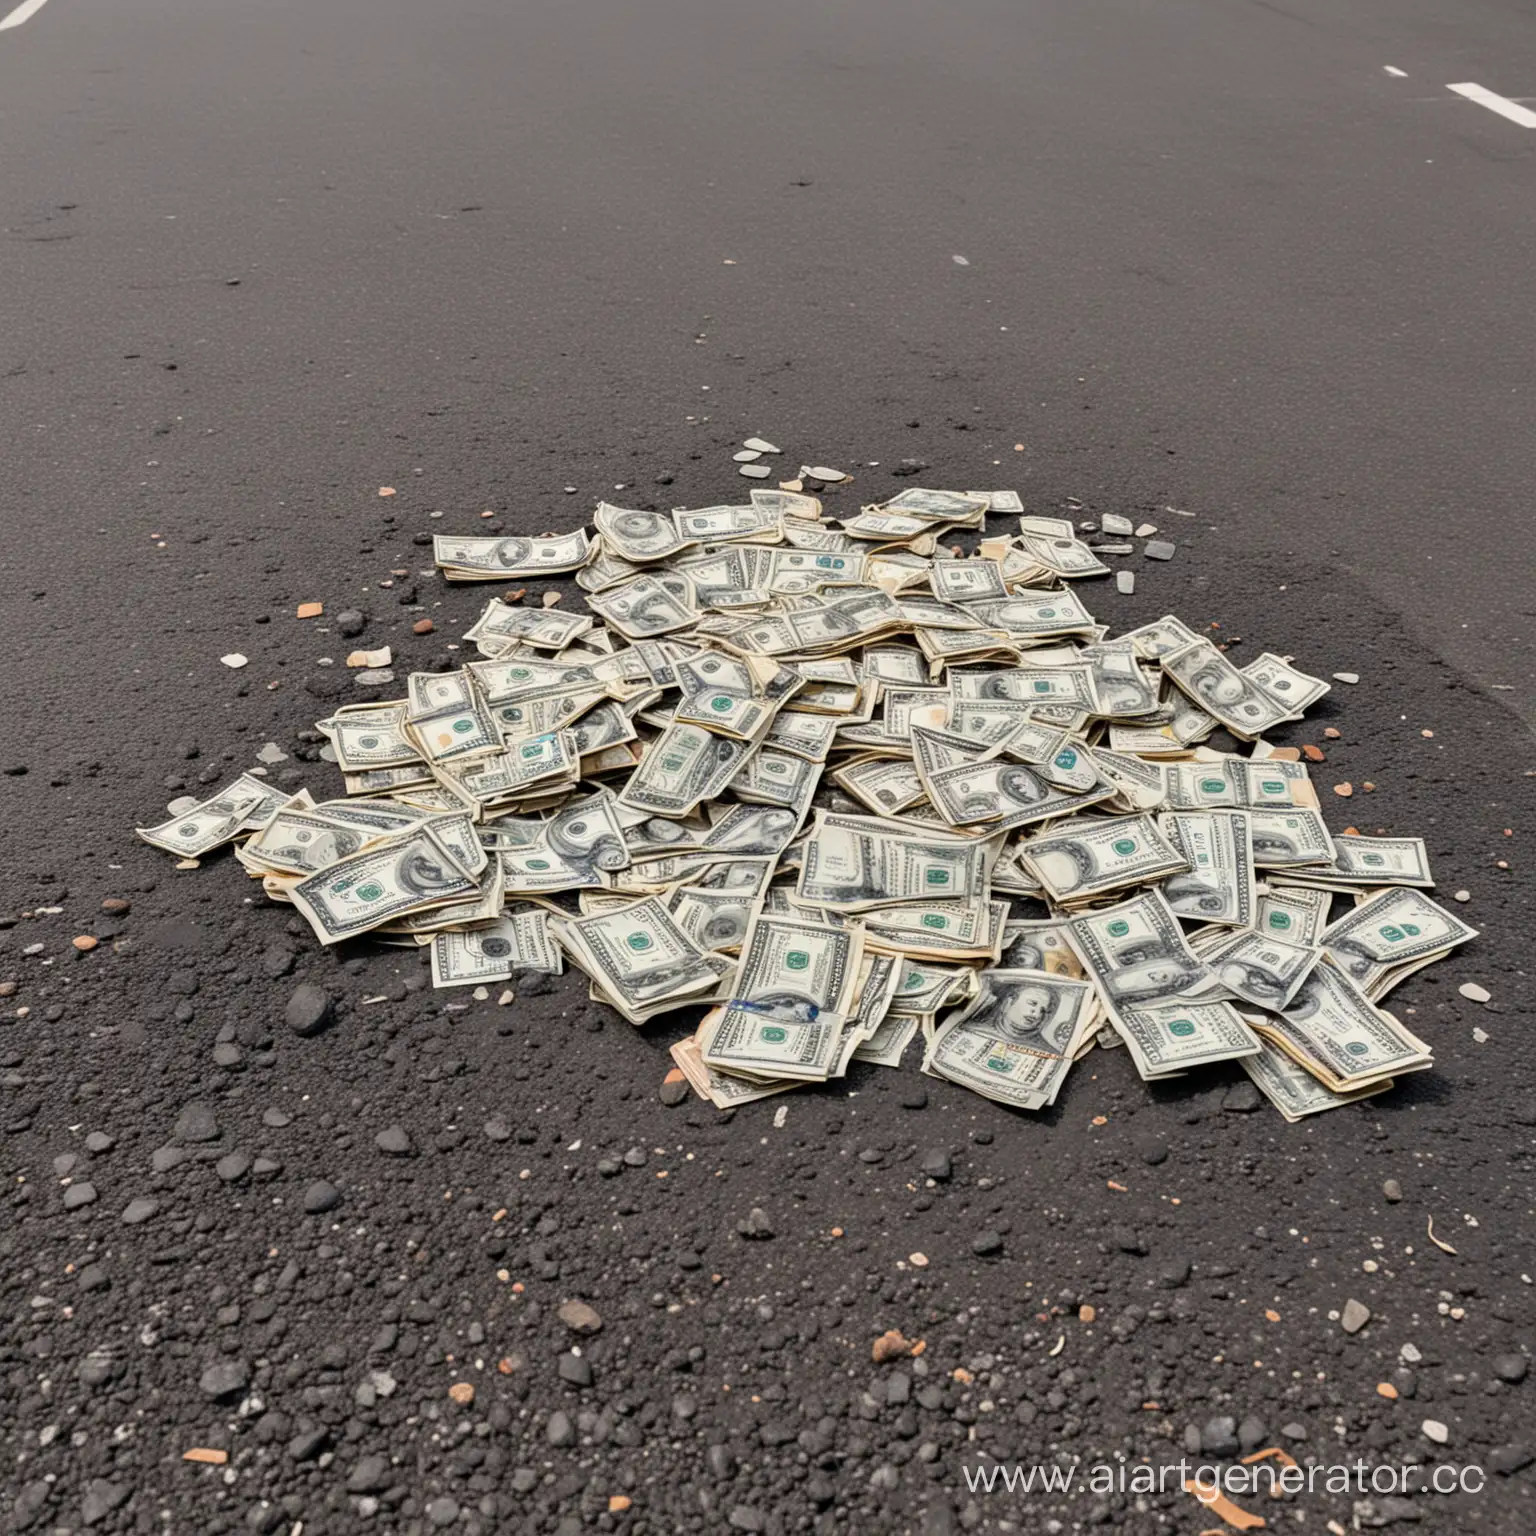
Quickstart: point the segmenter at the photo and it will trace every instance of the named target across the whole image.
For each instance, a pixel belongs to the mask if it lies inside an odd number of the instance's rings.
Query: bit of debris
[[[1436,1235],[1433,1228],[1433,1216],[1427,1217],[1426,1236],[1440,1249],[1448,1254],[1457,1255],[1457,1250],[1451,1245]]]
[[[913,1344],[903,1336],[899,1330],[892,1329],[887,1331],[874,1341],[872,1347],[872,1359],[877,1365],[892,1359],[908,1357],[912,1354]]]
[[[1336,680],[1348,684],[1357,684],[1360,679],[1358,673],[1340,671],[1332,673],[1332,677]]]
[[[349,668],[385,668],[392,664],[392,652],[389,645],[371,650],[354,650],[347,655],[345,665]]]
[[[205,1447],[195,1447],[183,1452],[182,1459],[185,1461],[209,1465],[221,1466],[227,1464],[229,1457],[227,1450]]]
[[[236,652],[231,652],[220,657],[222,664],[232,669],[240,669],[248,665],[248,658],[243,654]]]
[[[325,610],[322,602],[303,602],[297,605],[296,617],[302,620],[321,616]]]
[[[1491,995],[1489,991],[1475,982],[1465,982],[1458,987],[1459,994],[1464,998],[1477,1003],[1484,1004],[1491,1002]]]

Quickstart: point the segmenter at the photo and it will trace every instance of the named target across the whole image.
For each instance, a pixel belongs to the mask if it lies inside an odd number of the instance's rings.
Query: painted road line
[[[47,0],[24,0],[21,4],[0,20],[0,31],[22,25],[42,8]]]
[[[1536,111],[1486,89],[1475,83],[1448,84],[1448,89],[1519,125],[1529,128],[1536,128]]]
[[[1383,67],[1385,72],[1394,77],[1407,78],[1407,72],[1395,66],[1387,65]]]

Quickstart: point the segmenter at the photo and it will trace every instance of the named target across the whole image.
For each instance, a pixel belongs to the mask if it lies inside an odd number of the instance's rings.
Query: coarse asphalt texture
[[[1532,670],[1528,283],[1535,135],[1445,91],[1450,80],[1536,93],[1536,28],[1519,5],[1384,0],[730,3],[54,0],[0,40],[3,475],[0,628],[9,684],[0,762],[0,1139],[9,1198],[0,1230],[0,1513],[27,1533],[698,1532],[1200,1531],[1220,1523],[1187,1494],[973,1494],[966,1475],[991,1462],[1222,1461],[1275,1443],[1300,1460],[1484,1467],[1480,1493],[1236,1498],[1278,1528],[1528,1532],[1536,1449],[1528,958]],[[429,533],[568,529],[601,497],[644,506],[708,505],[741,492],[729,455],[752,432],[857,478],[825,498],[833,514],[913,484],[1018,488],[1033,512],[1144,517],[1180,546],[1172,563],[1129,559],[1138,590],[1077,589],[1117,632],[1166,612],[1319,673],[1356,672],[1276,744],[1316,743],[1329,823],[1424,835],[1439,885],[1482,936],[1391,996],[1438,1062],[1384,1097],[1287,1127],[1231,1068],[1148,1087],[1122,1052],[1092,1052],[1045,1115],[1019,1116],[905,1065],[721,1114],[659,1091],[685,1017],[638,1032],[586,999],[580,977],[520,979],[513,1006],[430,989],[420,957],[363,945],[325,953],[223,853],[184,873],[130,831],[279,746],[278,782],[333,792],[311,723],[358,689],[339,662],[354,644],[392,645],[398,672],[440,665],[491,589],[445,587],[430,571]],[[359,640],[293,613],[307,599],[367,613]],[[317,1033],[286,1022],[297,989],[321,987],[332,1007]],[[923,1351],[876,1365],[871,1345],[894,1328]],[[1372,1315],[1351,1335],[1336,1316],[1354,1298]]]

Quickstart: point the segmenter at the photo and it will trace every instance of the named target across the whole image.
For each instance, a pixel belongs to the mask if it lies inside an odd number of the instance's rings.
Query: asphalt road
[[[0,1272],[0,1503],[25,1530],[386,1532],[616,1529],[1029,1530],[1100,1520],[1132,1533],[1208,1526],[1187,1496],[1033,1501],[965,1492],[967,1456],[1165,1458],[1213,1415],[1305,1427],[1292,1451],[1502,1463],[1483,1494],[1433,1505],[1433,1530],[1528,1531],[1532,1393],[1493,1368],[1534,1345],[1523,841],[1533,755],[1531,252],[1536,134],[1446,90],[1453,81],[1536,98],[1536,22],[1526,5],[1422,0],[716,3],[54,0],[0,38],[0,651],[8,660],[0,787],[0,913],[36,912],[0,934],[0,977],[17,982],[0,1017],[4,1176],[14,1189]],[[1128,600],[1094,588],[1089,606],[1119,628],[1169,610],[1361,679],[1290,739],[1336,725],[1339,776],[1379,783],[1373,815],[1428,837],[1442,888],[1468,887],[1481,940],[1398,995],[1436,1046],[1438,1070],[1385,1099],[1299,1127],[1222,1109],[1228,1076],[1148,1092],[1121,1059],[1072,1081],[1054,1113],[1028,1122],[938,1085],[912,1110],[910,1070],[795,1098],[783,1131],[760,1104],[732,1120],[656,1101],[667,1037],[604,1022],[573,985],[448,1017],[393,956],[319,957],[228,861],[181,876],[128,829],[274,739],[305,775],[297,733],[324,709],[326,641],[290,618],[298,600],[367,608],[372,639],[426,665],[482,597],[387,573],[424,564],[411,536],[494,512],[514,532],[573,526],[598,498],[689,506],[732,493],[731,450],[751,432],[858,476],[845,502],[914,484],[1016,486],[1034,510],[1146,514],[1182,545]],[[590,1388],[556,1376],[559,1301],[580,1294],[604,1313]],[[869,1341],[889,1326],[930,1342],[908,1403],[869,1362]],[[306,977],[351,1005],[323,1036],[292,1036],[282,1005]],[[1360,1512],[1320,1493],[1299,1504],[1309,1531]],[[1376,1316],[1351,1339],[1327,1315],[1353,1294]],[[319,1178],[342,1190],[340,1216],[300,1212]],[[406,1125],[419,1155],[381,1158],[374,1133]],[[916,1162],[950,1149],[955,1179],[928,1190]],[[247,1373],[220,1398],[198,1383],[219,1358]],[[177,1120],[191,1101],[214,1107],[216,1140]],[[86,1175],[99,1200],[66,1211],[61,1180]],[[777,1235],[746,1244],[735,1228],[758,1205]],[[645,1162],[603,1179],[594,1161],[634,1146]],[[276,1165],[226,1178],[211,1165],[234,1152]],[[229,1450],[224,1470],[180,1460],[195,1445]],[[440,633],[413,638],[407,585]],[[1494,991],[1486,1011],[1454,995],[1467,978]],[[478,1384],[471,1409],[446,1398],[454,1375]],[[1000,1257],[971,1255],[981,1229],[1005,1237]],[[1425,1242],[1429,1214],[1459,1253]]]

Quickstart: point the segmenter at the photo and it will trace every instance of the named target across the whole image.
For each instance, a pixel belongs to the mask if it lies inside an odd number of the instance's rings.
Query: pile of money
[[[590,995],[636,1025],[683,1013],[691,1027],[670,1053],[700,1096],[724,1107],[844,1076],[855,1062],[896,1068],[920,1034],[922,1070],[1019,1109],[1047,1108],[1085,1052],[1122,1046],[1147,1081],[1235,1060],[1288,1120],[1354,1101],[1433,1064],[1429,1047],[1380,1005],[1396,983],[1476,935],[1426,893],[1434,885],[1421,839],[1330,832],[1299,752],[1267,741],[1329,688],[1272,652],[1240,668],[1212,638],[1170,615],[1113,638],[1071,584],[1108,573],[1068,520],[1026,514],[1016,493],[914,489],[836,519],[804,492],[753,488],[748,502],[666,513],[598,505],[592,530],[539,538],[437,537],[434,558],[447,580],[485,582],[573,572],[589,613],[491,599],[464,637],[475,657],[456,670],[411,674],[402,699],[347,706],[317,723],[344,783],[336,799],[276,793],[258,769],[139,835],[187,859],[226,844],[272,899],[293,904],[325,945],[358,938],[429,948],[434,986],[482,985],[573,964],[587,975]]]

